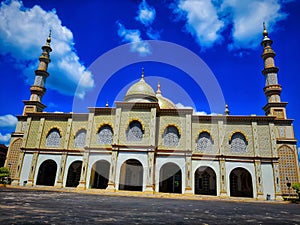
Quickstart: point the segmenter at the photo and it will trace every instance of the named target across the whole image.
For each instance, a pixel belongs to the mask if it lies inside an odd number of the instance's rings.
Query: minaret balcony
[[[269,85],[264,87],[264,92],[267,96],[276,95],[280,95],[280,94],[282,90],[282,89],[281,85],[277,84],[272,84],[274,85]]]
[[[263,69],[262,72],[265,76],[267,74],[270,73],[278,73],[279,69],[278,67],[274,66],[272,67],[268,67]]]

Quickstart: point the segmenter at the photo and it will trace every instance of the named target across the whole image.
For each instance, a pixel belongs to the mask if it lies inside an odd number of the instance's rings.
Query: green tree
[[[4,179],[5,178],[10,176],[10,173],[8,168],[4,167],[0,167],[0,183],[6,183]]]
[[[292,187],[297,193],[300,201],[300,183],[294,183],[292,186]]]

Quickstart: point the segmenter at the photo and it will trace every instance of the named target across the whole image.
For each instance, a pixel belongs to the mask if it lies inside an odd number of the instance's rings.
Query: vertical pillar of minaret
[[[272,46],[273,41],[268,37],[268,33],[264,22],[263,27],[264,27],[263,34],[263,39],[261,43],[263,50],[262,57],[264,61],[264,68],[262,72],[265,77],[266,83],[264,88],[264,92],[267,98],[267,103],[263,108],[266,114],[270,116],[275,116],[280,119],[286,119],[286,108],[287,102],[281,102],[280,96],[282,89],[281,85],[278,84],[278,79],[277,74],[279,70],[275,65],[274,57],[276,55],[271,46]]]
[[[45,86],[46,79],[49,75],[48,71],[47,73],[48,65],[51,62],[50,57],[50,53],[52,50],[50,46],[51,38],[51,30],[46,41],[46,43],[42,48],[43,52],[39,58],[39,65],[37,69],[36,71],[35,69],[35,77],[34,84],[30,87],[31,97],[30,95],[30,100],[25,100],[23,101],[25,106],[24,105],[23,115],[25,115],[30,112],[42,112],[46,106],[42,103],[42,98],[46,91]]]

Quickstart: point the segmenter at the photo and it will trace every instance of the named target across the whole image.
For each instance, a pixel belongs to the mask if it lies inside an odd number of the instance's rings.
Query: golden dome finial
[[[144,79],[144,68],[142,66],[142,74],[141,78]]]
[[[161,88],[160,81],[158,81],[157,89],[156,94],[161,94]]]
[[[108,101],[106,101],[105,107],[108,108],[109,106]]]
[[[229,115],[230,113],[228,104],[226,102],[225,109],[225,113],[224,111],[225,115]]]

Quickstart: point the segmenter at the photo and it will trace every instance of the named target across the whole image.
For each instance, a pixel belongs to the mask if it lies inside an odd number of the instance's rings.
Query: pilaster
[[[35,152],[34,151],[31,165],[30,169],[31,167],[28,180],[26,186],[34,186],[34,174],[35,176],[36,167],[39,155],[39,152]]]
[[[65,171],[67,156],[67,152],[63,152],[61,157],[61,161],[60,166],[58,177],[56,184],[56,187],[61,188],[63,187],[63,182]]]
[[[147,180],[145,192],[154,193],[155,189],[154,180],[154,171],[155,165],[154,150],[150,151],[148,151],[148,161],[147,176]]]
[[[220,163],[220,181],[219,179],[220,183],[220,196],[222,197],[226,197],[228,196],[227,192],[226,173],[226,167],[225,160],[224,158],[220,158],[219,165]]]
[[[186,125],[185,123],[186,131],[186,141],[185,145],[186,145],[185,164],[185,178],[186,176],[185,185],[185,189],[184,193],[187,194],[193,194],[192,187],[192,141],[191,143],[192,136],[191,132],[192,128],[192,123],[191,116],[192,115],[188,114],[186,116]]]
[[[86,147],[83,154],[83,160],[82,164],[81,173],[79,184],[77,187],[77,189],[81,189],[85,190],[86,188],[86,180],[88,168],[89,158],[90,152],[91,151],[86,148],[90,146],[91,140],[92,131],[94,119],[94,113],[92,112],[89,113],[88,122],[87,132],[85,146]],[[68,125],[70,125],[67,129],[71,129],[71,125],[71,121],[68,121]],[[67,143],[64,144],[67,145]],[[69,132],[70,134],[70,131]]]

